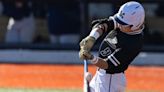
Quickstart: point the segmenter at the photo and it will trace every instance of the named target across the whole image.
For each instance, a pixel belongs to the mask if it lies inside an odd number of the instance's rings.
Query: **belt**
[[[106,70],[102,69],[99,68],[98,71],[104,73],[106,73]]]
[[[113,74],[124,73],[124,72],[125,71],[121,72],[110,73],[103,69],[99,68],[98,67],[98,71],[105,74]]]

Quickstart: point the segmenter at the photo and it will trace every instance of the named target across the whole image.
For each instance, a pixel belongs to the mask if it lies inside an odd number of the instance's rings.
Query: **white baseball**
[[[92,74],[90,72],[86,72],[88,73],[85,73],[85,77],[87,81],[91,81],[92,77]]]

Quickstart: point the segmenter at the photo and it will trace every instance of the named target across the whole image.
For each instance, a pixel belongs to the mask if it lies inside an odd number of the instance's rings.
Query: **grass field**
[[[82,90],[80,89],[68,89],[70,90],[66,89],[8,89],[2,88],[1,87],[0,92],[82,92]],[[160,92],[158,91],[151,91],[153,90],[149,91],[135,90],[128,90],[125,92]]]

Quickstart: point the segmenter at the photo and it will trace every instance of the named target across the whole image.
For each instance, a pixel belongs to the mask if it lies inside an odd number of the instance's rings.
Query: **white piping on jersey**
[[[108,59],[116,66],[118,66],[118,64],[113,60],[111,56],[108,56]]]
[[[113,20],[114,24],[114,31],[117,27],[116,24],[117,26],[116,21],[113,16],[108,17],[111,18]]]
[[[121,63],[115,58],[116,57],[112,55],[114,54],[111,55],[115,61],[119,64]]]
[[[116,66],[120,65],[120,62],[115,58],[114,54],[118,52],[118,50],[119,52],[121,48],[119,48],[115,50],[112,54],[108,56],[108,59]]]

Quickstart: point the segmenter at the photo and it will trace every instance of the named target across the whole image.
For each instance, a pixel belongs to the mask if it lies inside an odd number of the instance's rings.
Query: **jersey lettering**
[[[104,50],[100,51],[100,54],[103,56],[109,56],[111,53],[111,51],[109,47],[106,47]]]

